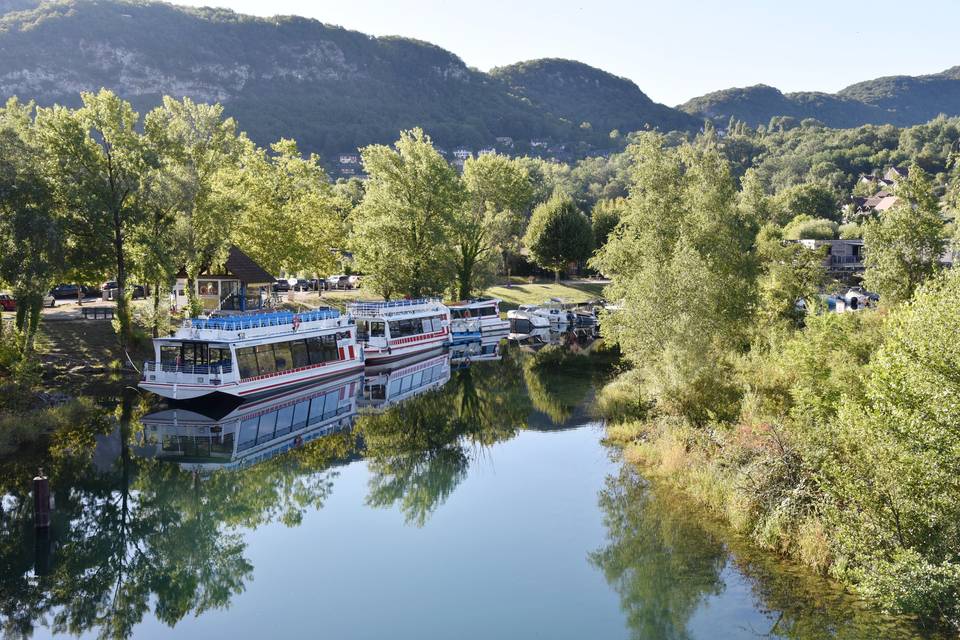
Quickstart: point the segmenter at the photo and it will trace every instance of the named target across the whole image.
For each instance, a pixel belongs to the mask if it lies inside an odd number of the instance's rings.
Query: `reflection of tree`
[[[575,409],[584,399],[592,387],[592,357],[569,351],[567,347],[560,345],[548,345],[536,353],[524,358],[522,367],[524,380],[530,400],[536,410],[547,415],[555,425],[561,425],[570,419]]]
[[[365,454],[372,474],[367,504],[377,507],[386,507],[399,503],[408,523],[422,526],[437,507],[442,504],[466,475],[470,460],[467,444],[488,446],[513,437],[523,425],[529,412],[529,403],[521,387],[516,382],[519,374],[515,360],[505,358],[498,362],[481,363],[456,371],[444,387],[410,399],[382,414],[364,416],[357,423],[365,442]]]
[[[52,464],[47,465],[58,501],[51,536],[54,549],[50,570],[32,580],[29,575],[34,559],[24,552],[22,541],[32,539],[32,512],[28,483],[18,489],[15,508],[1,518],[0,565],[3,569],[0,610],[6,635],[30,636],[34,622],[48,616],[53,632],[79,634],[97,628],[101,637],[126,638],[148,612],[172,626],[186,615],[228,606],[232,596],[242,590],[253,569],[244,556],[245,546],[239,529],[278,520],[290,525],[298,525],[305,510],[321,508],[332,486],[331,464],[355,455],[355,438],[347,432],[322,437],[297,450],[237,473],[224,471],[202,477],[172,464],[132,457],[129,446],[135,411],[131,396],[126,395],[116,413],[118,427],[109,438],[116,438],[118,455],[110,468],[100,469],[91,463],[96,420],[82,433],[64,433],[51,445]],[[38,555],[37,567],[45,563]]]
[[[664,487],[648,484],[626,465],[617,476],[609,477],[599,500],[608,534],[608,544],[590,555],[590,561],[603,572],[607,581],[618,592],[633,638],[686,639],[689,619],[704,599],[726,588],[720,573],[726,567],[734,567],[751,588],[755,606],[763,615],[754,622],[763,628],[752,630],[757,637],[773,637],[800,640],[880,638],[899,640],[920,637],[918,629],[907,622],[883,617],[826,580],[801,569],[790,568],[771,554],[753,549],[695,509],[691,510],[688,497],[676,496]]]
[[[618,477],[608,477],[606,486],[599,496],[610,543],[590,555],[591,562],[602,570],[607,580],[619,594],[633,637],[640,638],[687,639],[687,622],[705,596],[717,593],[723,588],[720,573],[726,561],[724,546],[692,521],[688,521],[661,496],[655,496],[649,486],[625,466]]]

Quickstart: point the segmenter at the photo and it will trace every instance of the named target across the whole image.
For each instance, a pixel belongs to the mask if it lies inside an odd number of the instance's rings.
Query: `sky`
[[[764,83],[786,91],[813,90],[833,92],[855,82],[888,75],[934,73],[960,64],[960,46],[955,27],[960,21],[960,0],[889,1],[809,0],[798,2],[747,0],[706,1],[690,0],[593,0],[485,0],[470,3],[456,0],[206,0],[172,0],[177,4],[224,7],[252,15],[295,14],[374,35],[400,35],[430,42],[456,53],[467,65],[483,70],[533,58],[554,57],[574,59],[630,79],[653,99],[672,106],[713,90]]]

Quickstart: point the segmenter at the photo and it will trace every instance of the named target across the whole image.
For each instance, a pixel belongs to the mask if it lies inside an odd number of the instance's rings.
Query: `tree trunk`
[[[159,320],[160,298],[160,285],[158,281],[153,287],[153,302],[152,325],[152,337],[155,338],[159,337]]]
[[[560,269],[556,269],[554,270],[555,276],[555,283],[559,284],[560,280]]]
[[[117,289],[118,296],[116,302],[117,315],[120,327],[119,334],[120,346],[125,349],[128,344],[131,333],[128,302],[126,296],[126,287],[127,279],[122,230],[122,224],[119,210],[114,210],[114,244],[117,272]]]

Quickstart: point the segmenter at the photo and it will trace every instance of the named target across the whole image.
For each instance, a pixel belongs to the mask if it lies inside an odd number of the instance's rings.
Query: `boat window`
[[[368,321],[364,320],[356,320],[357,336],[358,341],[367,341],[369,338],[369,326]]]
[[[321,421],[323,416],[324,402],[324,396],[321,395],[313,398],[311,401],[309,419],[309,424],[313,425]]]
[[[393,396],[400,392],[401,381],[399,379],[395,379],[390,382],[389,387],[390,395]]]
[[[180,345],[161,345],[160,350],[160,360],[163,365],[176,365],[180,363],[181,351]]]
[[[331,334],[329,335],[313,337],[307,339],[308,350],[311,364],[319,364],[332,361],[339,359],[339,353],[336,344],[336,337]]]
[[[335,416],[339,399],[339,389],[326,394],[325,399],[324,418],[326,419]]]
[[[254,417],[243,420],[240,426],[237,449],[241,451],[250,447],[255,443],[257,433],[258,417]]]
[[[411,387],[412,377],[408,375],[403,377],[401,381],[401,392],[407,392]]]
[[[389,321],[390,337],[395,338],[401,337],[400,329],[400,325],[398,321]]]
[[[288,344],[290,344],[293,366],[295,368],[299,368],[307,366],[310,364],[309,356],[306,342],[303,340],[294,340]]]
[[[423,376],[422,372],[418,372],[414,374],[413,373],[411,385],[414,389],[420,387],[423,382]]]
[[[276,363],[274,357],[272,344],[268,344],[264,345],[259,345],[255,347],[256,358],[260,375],[272,373],[276,372]]]
[[[253,347],[245,347],[236,349],[239,374],[240,378],[246,378],[258,376],[258,368],[256,356]]]
[[[370,323],[370,337],[385,337],[385,322],[381,321],[375,321]]]
[[[466,309],[452,308],[450,309],[452,318],[456,319],[460,319],[466,317]]]
[[[260,416],[258,435],[257,440],[259,444],[273,438],[277,417],[277,412],[272,412]]]
[[[209,347],[209,364],[212,366],[226,366],[230,364],[231,358],[229,348],[225,347]]]
[[[496,308],[492,306],[488,306],[479,308],[480,315],[485,317],[489,316],[493,316],[497,315]]]
[[[331,334],[323,336],[323,340],[325,361],[330,361],[339,360],[339,353],[336,341],[336,336]]]
[[[432,332],[432,318],[423,318],[421,322],[422,324],[422,333],[428,333]]]
[[[290,345],[288,342],[281,342],[273,345],[277,371],[285,371],[293,368],[293,360]]]
[[[295,406],[293,420],[293,429],[300,429],[306,426],[309,413],[309,401],[302,401]]]
[[[277,436],[285,434],[291,431],[294,412],[294,406],[290,405],[282,408],[278,410],[277,415],[275,435]]]

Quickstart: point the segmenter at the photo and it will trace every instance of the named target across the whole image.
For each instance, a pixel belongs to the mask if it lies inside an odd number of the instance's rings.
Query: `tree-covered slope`
[[[895,76],[875,79],[852,85],[835,94],[815,92],[782,93],[777,89],[764,85],[718,91],[694,98],[678,108],[690,114],[725,123],[731,116],[754,126],[768,123],[774,116],[791,116],[799,119],[814,118],[829,126],[842,128],[859,126],[865,124],[894,124],[900,126],[911,126],[925,122],[940,114],[960,115],[960,67],[955,67],[941,73],[924,76]]]
[[[44,104],[60,103],[77,106],[80,90],[112,89],[143,112],[158,104],[163,94],[222,104],[254,139],[263,144],[283,136],[296,138],[306,150],[321,152],[326,157],[370,143],[393,141],[400,129],[421,125],[440,144],[478,146],[491,143],[498,136],[576,141],[591,140],[591,133],[579,128],[581,121],[605,121],[605,116],[583,111],[574,123],[511,92],[500,79],[467,67],[456,55],[428,43],[397,37],[375,37],[299,17],[254,18],[219,9],[195,9],[135,0],[53,0],[32,9],[22,0],[0,0],[9,12],[0,17],[0,98],[15,95]],[[668,129],[692,120],[670,108],[638,102],[650,114],[637,120]]]
[[[654,102],[631,81],[576,61],[557,59],[540,59],[493,69],[491,75],[503,81],[513,94],[528,100],[535,107],[578,126],[587,124],[598,137],[606,137],[614,128],[623,133],[648,128],[659,128],[663,130],[689,130],[701,127],[701,120],[674,109]]]

